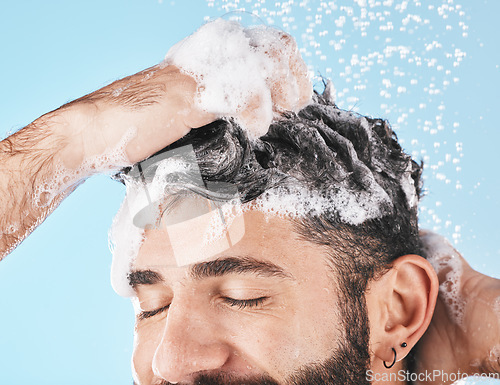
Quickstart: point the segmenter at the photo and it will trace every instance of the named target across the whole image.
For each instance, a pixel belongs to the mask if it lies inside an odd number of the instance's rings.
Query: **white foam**
[[[135,213],[131,209],[133,202],[139,203],[141,195],[140,185],[128,182],[127,187],[126,196],[117,214],[114,219],[109,235],[109,245],[113,256],[111,270],[111,284],[116,293],[124,297],[132,297],[134,293],[128,282],[127,277],[130,271],[131,264],[137,255],[144,239],[144,229],[135,226],[132,219]]]
[[[489,359],[497,363],[500,358],[500,343],[499,345],[496,345],[490,350]]]
[[[107,172],[113,173],[130,164],[125,152],[126,146],[136,134],[136,128],[131,128],[125,132],[117,145],[113,148],[106,148],[102,154],[95,155],[85,159],[77,169],[72,169],[65,166],[60,160],[56,160],[53,166],[54,169],[50,177],[38,183],[33,189],[31,196],[31,202],[36,209],[40,210],[40,216],[26,228],[16,223],[12,223],[4,230],[3,235],[0,231],[0,239],[4,235],[14,235],[15,242],[11,244],[8,248],[0,253],[0,260],[14,250],[44,219],[57,199],[61,200],[66,194],[74,189],[88,177],[97,173]],[[22,214],[26,216],[27,212]]]
[[[246,28],[235,22],[218,19],[204,25],[197,31],[171,48],[165,58],[165,65],[172,64],[195,78],[198,84],[198,93],[196,101],[201,109],[217,115],[234,117],[249,133],[251,137],[258,137],[266,133],[274,115],[273,111],[291,110],[296,112],[308,104],[312,96],[312,84],[308,81],[304,84],[303,79],[307,77],[307,67],[298,53],[296,45],[291,37],[276,29],[262,26]]]
[[[415,182],[411,176],[412,170],[412,165],[411,161],[409,161],[406,169],[402,176],[400,181],[401,187],[407,199],[408,207],[412,208],[416,206],[418,202],[418,197],[415,186]]]
[[[287,110],[296,112],[310,103],[312,96],[312,86],[307,77],[307,67],[298,53],[297,46],[291,37],[278,30],[267,27],[244,28],[238,23],[219,19],[203,26],[192,35],[172,47],[167,54],[163,65],[174,65],[195,78],[198,84],[198,93],[196,101],[201,109],[219,116],[229,116],[235,118],[251,137],[256,138],[266,133],[275,113]],[[124,296],[133,295],[126,278],[132,263],[138,252],[144,237],[144,230],[133,225],[133,219],[138,212],[152,202],[159,201],[165,197],[167,184],[164,176],[176,172],[187,172],[198,165],[191,163],[184,163],[176,158],[159,162],[153,181],[146,185],[126,179],[127,190],[126,197],[114,221],[110,234],[110,245],[113,255],[111,278],[112,284],[117,293]],[[91,170],[99,170],[101,157],[89,161],[77,172],[87,172]],[[228,223],[222,225],[213,223],[212,240],[226,230]],[[37,193],[39,198],[44,193],[49,193],[53,198],[54,192],[61,189],[61,185],[56,183],[56,187],[48,186]],[[231,222],[235,217],[230,215],[226,218]],[[109,162],[109,155],[103,159]],[[68,173],[64,170],[61,175]]]
[[[156,163],[157,167],[153,179],[149,182],[145,183],[130,177],[124,177],[126,188],[126,195],[119,211],[115,217],[109,235],[109,244],[113,257],[111,272],[111,282],[114,289],[120,296],[129,297],[135,294],[128,283],[127,276],[143,242],[146,227],[156,225],[161,215],[159,202],[163,202],[168,195],[171,184],[167,176],[178,173],[193,173],[201,178],[197,164],[192,161],[196,159],[191,145],[187,150],[182,152],[181,157],[170,157],[164,156]],[[137,224],[137,215],[147,207],[152,209],[146,213],[142,226]]]
[[[389,197],[379,185],[373,185],[374,191],[368,192],[358,192],[354,193],[341,186],[322,194],[316,191],[312,191],[304,187],[298,186],[278,187],[267,191],[255,200],[254,208],[262,212],[287,218],[300,218],[309,215],[320,215],[326,212],[336,212],[339,216],[340,220],[348,224],[358,225],[367,220],[379,217],[383,214],[383,203],[389,203]]]
[[[439,292],[443,299],[452,320],[464,330],[463,320],[465,304],[460,294],[461,284],[461,279],[463,272],[463,265],[459,254],[445,238],[435,233],[426,230],[421,236],[425,252],[429,261],[439,276],[439,272],[446,272],[445,276],[440,285]]]
[[[473,359],[470,363],[470,366],[478,368],[480,370],[484,370],[494,372],[498,371],[498,365],[500,365],[500,345],[498,344],[492,347],[488,352],[488,356],[483,359],[477,358]]]
[[[243,214],[245,205],[243,205],[235,199],[235,200],[226,203],[220,207],[218,215],[212,215],[210,223],[203,236],[203,245],[209,245],[214,243],[230,233],[231,227],[235,221],[235,219]]]
[[[174,46],[166,56],[165,64],[174,64],[194,77],[199,85],[198,102],[203,109],[220,115],[236,117],[257,98],[259,107],[255,113],[259,118],[248,127],[248,121],[240,121],[240,124],[247,124],[246,129],[250,136],[256,137],[266,133],[273,117],[272,81],[279,83],[284,89],[289,98],[280,105],[275,104],[273,108],[283,108],[285,103],[294,111],[304,106],[297,77],[289,67],[301,68],[305,63],[289,63],[295,54],[296,45],[284,44],[282,32],[266,27],[244,28],[237,23],[221,20],[216,20],[200,28],[196,33]],[[346,184],[339,183],[335,188],[321,193],[310,190],[299,183],[269,190],[250,204],[237,209],[235,215],[239,215],[248,209],[256,209],[268,214],[292,218],[336,212],[342,222],[356,225],[389,213],[393,207],[390,197],[376,181],[371,171],[358,160],[352,144],[346,143],[356,165],[366,171],[363,182],[367,185],[365,191],[355,192]],[[134,226],[133,219],[138,212],[152,202],[160,201],[173,191],[169,189],[168,174],[177,173],[198,172],[196,162],[185,162],[177,157],[159,161],[153,180],[146,185],[126,179],[127,193],[123,204],[115,219],[110,235],[113,250],[112,285],[120,295],[133,296],[126,277],[142,243],[144,231]],[[235,217],[228,213],[225,223],[213,221],[206,240],[207,244],[221,237]],[[339,110],[339,119],[359,123],[359,117]],[[332,99],[335,93],[332,83],[327,84],[327,96]],[[371,134],[368,122],[363,118],[360,122],[371,139]],[[407,195],[411,201],[410,180],[404,180]],[[265,51],[277,52],[270,56]],[[158,216],[160,212],[151,214]]]
[[[325,89],[323,93],[323,97],[332,104],[335,104],[336,100],[336,91],[335,87],[333,83],[330,79],[328,79],[326,84]]]
[[[323,192],[313,191],[296,181],[267,191],[250,204],[240,206],[233,202],[222,207],[226,223],[222,223],[216,215],[206,232],[205,244],[210,245],[227,233],[228,229],[234,218],[248,210],[255,209],[270,215],[276,215],[287,218],[299,218],[308,215],[318,215],[328,212],[336,212],[342,222],[357,225],[367,220],[382,216],[392,209],[390,197],[376,181],[373,175],[364,165],[359,162],[353,149],[352,160],[367,171],[364,181],[368,186],[364,191],[354,192],[340,181],[335,187]],[[134,260],[138,253],[144,237],[144,229],[147,224],[156,225],[161,214],[160,205],[155,206],[150,203],[161,202],[174,191],[170,175],[181,174],[199,176],[188,179],[196,186],[202,186],[203,183],[192,146],[176,149],[176,155],[163,155],[151,162],[149,167],[157,167],[152,180],[146,183],[126,177],[127,193],[123,204],[115,219],[110,235],[113,255],[112,274],[111,281],[116,292],[123,296],[133,296],[133,292],[128,284],[127,275]],[[147,211],[143,226],[134,225],[134,218],[148,206],[153,208]],[[143,171],[148,175],[148,167]]]
[[[274,215],[286,218],[299,218],[308,215],[319,215],[326,212],[336,211],[342,221],[356,225],[373,218],[383,215],[383,207],[387,207],[391,199],[379,185],[374,180],[369,191],[354,193],[341,185],[323,194],[299,185],[277,187],[269,190],[252,202],[242,205],[235,201],[229,202],[221,207],[224,223],[218,215],[213,216],[205,231],[203,244],[211,245],[228,232],[231,225],[237,217],[250,210],[258,210],[267,215]],[[127,297],[135,295],[128,284],[127,276],[142,244],[144,237],[144,229],[134,225],[134,217],[152,202],[160,202],[173,192],[169,176],[173,173],[184,173],[196,169],[198,165],[175,158],[168,158],[160,161],[152,181],[146,184],[129,178],[125,180],[127,188],[126,196],[119,212],[115,218],[110,234],[110,245],[113,255],[111,278],[113,288],[120,295]],[[151,217],[143,223],[156,224],[162,213],[160,209],[147,212]]]
[[[33,202],[36,207],[49,207],[52,203],[55,197],[74,188],[85,179],[94,174],[106,172],[111,173],[116,172],[126,166],[131,165],[126,155],[125,149],[127,145],[137,132],[136,128],[130,127],[125,133],[115,147],[111,148],[106,148],[102,154],[94,155],[85,159],[79,167],[75,169],[71,169],[67,167],[61,162],[57,162],[54,166],[54,170],[49,180],[46,180],[36,187],[33,192]]]

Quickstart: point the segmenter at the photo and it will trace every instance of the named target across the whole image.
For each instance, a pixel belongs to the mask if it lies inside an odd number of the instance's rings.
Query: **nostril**
[[[182,339],[177,338],[175,341],[168,340],[164,337],[157,348],[152,361],[152,370],[155,376],[171,383],[176,383],[184,381],[190,381],[196,373],[214,371],[218,370],[226,364],[230,356],[230,348],[222,342],[216,341],[212,341],[205,343],[203,336],[184,335]]]

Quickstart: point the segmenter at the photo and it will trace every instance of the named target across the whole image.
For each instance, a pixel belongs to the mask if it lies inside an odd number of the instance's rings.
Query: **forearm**
[[[192,108],[196,84],[192,78],[182,74],[173,66],[163,68],[154,67],[115,82],[43,116],[0,143],[0,260],[11,251],[52,212],[62,200],[90,175],[115,170],[142,160],[185,135],[191,127],[204,125],[213,120],[213,116]]]
[[[11,136],[0,142],[0,260],[14,249],[63,199],[72,190],[83,180],[84,176],[73,173],[64,176],[63,166],[65,162],[72,162],[72,159],[64,160],[64,154],[68,154],[69,137],[65,135],[69,130],[68,123],[62,115],[56,111],[43,116]]]
[[[195,97],[199,91],[196,81],[173,65],[161,64],[117,81],[39,118],[34,122],[0,143],[0,260],[11,251],[80,183],[94,173],[105,172],[138,162],[171,144],[188,133],[192,127],[201,127],[213,121],[217,117],[212,112],[201,109],[195,102]],[[273,98],[279,101],[278,106],[294,105],[294,98],[283,92],[276,92]],[[234,111],[232,116],[243,118],[251,113],[243,107]],[[294,76],[307,80],[307,74],[299,69]],[[306,87],[307,101],[310,97],[310,90]],[[246,109],[253,111],[254,107],[250,104]]]

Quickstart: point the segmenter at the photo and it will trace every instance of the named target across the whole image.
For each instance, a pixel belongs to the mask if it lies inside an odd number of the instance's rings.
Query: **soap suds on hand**
[[[217,115],[235,118],[241,126],[247,129],[251,137],[256,138],[265,134],[274,117],[274,113],[287,110],[297,112],[311,101],[312,93],[312,86],[308,80],[304,81],[307,77],[307,67],[300,56],[296,44],[290,36],[274,28],[262,26],[246,28],[235,22],[218,19],[204,25],[200,29],[171,48],[165,58],[164,65],[175,65],[182,71],[192,76],[198,82],[198,93],[196,101],[200,109]]]
[[[218,19],[203,26],[197,31],[171,48],[162,65],[174,65],[194,78],[198,85],[196,102],[201,110],[223,117],[233,117],[251,138],[255,139],[265,134],[274,118],[284,111],[297,112],[312,101],[312,86],[309,80],[307,68],[292,37],[276,29],[263,26],[246,28],[235,22]],[[137,226],[137,214],[146,207],[152,207],[152,202],[161,202],[172,186],[172,175],[199,174],[195,158],[186,160],[175,156],[170,159],[163,160],[156,165],[154,179],[146,183],[131,178],[125,181],[127,188],[126,197],[114,221],[110,234],[110,248],[113,254],[111,278],[113,289],[122,296],[133,296],[133,290],[129,287],[126,277],[144,239],[145,226]],[[195,188],[203,186],[200,173],[200,181],[192,181]],[[159,211],[147,213],[153,217],[161,215]],[[159,218],[149,218],[150,223]],[[212,237],[221,231],[214,231]]]
[[[348,136],[336,131],[334,127],[346,125],[362,137],[370,151],[385,151],[384,143],[372,124],[384,130],[383,122],[369,122],[367,118],[342,110],[325,102],[326,98],[331,101],[335,93],[332,83],[327,88],[325,97],[308,95],[307,106],[298,113],[280,117],[290,122],[273,121],[273,114],[283,108],[299,109],[304,103],[297,74],[297,58],[290,51],[289,36],[268,27],[244,28],[233,22],[218,20],[202,27],[194,34],[172,48],[165,61],[166,65],[175,65],[198,81],[198,102],[203,109],[224,116],[218,123],[187,134],[195,137],[204,129],[213,131],[207,136],[212,146],[199,149],[202,162],[215,165],[231,181],[235,173],[246,170],[255,178],[261,178],[265,183],[242,201],[252,203],[238,210],[242,213],[250,206],[267,214],[293,218],[329,213],[345,223],[356,225],[394,212],[394,199],[380,182],[379,174],[388,175],[407,197],[408,208],[413,209],[418,199],[417,190],[412,177],[412,164],[409,156],[401,156],[401,169],[394,170],[384,162],[385,156],[374,156],[368,166]],[[198,192],[207,187],[201,176],[194,150],[186,154],[141,162],[142,171],[152,178],[125,177],[127,196],[113,227],[123,229],[112,233],[116,244],[113,259],[113,285],[120,294],[131,293],[125,278],[141,245],[146,225],[154,225],[162,212],[158,208],[164,198],[174,193],[176,188]],[[325,187],[319,188],[301,177],[302,168],[308,168]],[[310,157],[301,162],[287,149],[294,146],[307,148]],[[248,126],[249,121],[241,118],[256,99],[257,105],[256,120]],[[332,167],[332,159],[338,155],[334,148],[344,150],[346,159]],[[216,239],[220,229],[225,230],[221,223],[213,223],[214,230],[208,239]],[[280,135],[288,136],[289,142],[279,142]],[[138,230],[119,223],[126,220]],[[178,151],[182,146],[165,152]],[[214,135],[220,129],[221,136]]]

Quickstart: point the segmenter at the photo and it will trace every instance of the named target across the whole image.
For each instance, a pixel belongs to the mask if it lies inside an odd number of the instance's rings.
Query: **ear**
[[[436,302],[439,286],[438,278],[433,268],[427,260],[417,255],[406,255],[394,260],[392,268],[381,277],[370,282],[366,294],[366,298],[370,328],[370,347],[372,354],[372,361],[384,361],[390,364],[394,358],[393,347],[396,352],[397,361],[404,358],[425,332],[432,318]]]

